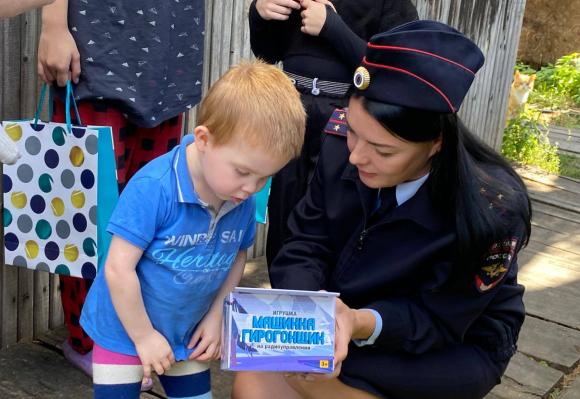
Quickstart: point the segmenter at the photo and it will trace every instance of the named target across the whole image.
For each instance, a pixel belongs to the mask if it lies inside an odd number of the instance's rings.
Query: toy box
[[[222,352],[222,369],[237,371],[273,371],[327,373],[333,372],[335,321],[335,309],[337,293],[289,290],[249,288],[237,287],[226,299],[224,305],[224,324]]]

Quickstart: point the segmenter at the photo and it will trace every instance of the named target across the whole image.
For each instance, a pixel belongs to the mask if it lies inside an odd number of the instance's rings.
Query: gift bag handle
[[[70,111],[70,107],[71,99],[74,108],[77,121],[78,125],[82,125],[82,124],[77,105],[74,95],[71,82],[72,81],[68,80],[66,85],[65,112],[65,118],[68,132],[72,134],[72,127]],[[44,100],[48,86],[45,82],[42,87],[39,100],[36,111],[34,122],[34,128],[36,129],[44,101]],[[52,120],[53,114],[53,94],[51,89],[49,92],[49,121]]]

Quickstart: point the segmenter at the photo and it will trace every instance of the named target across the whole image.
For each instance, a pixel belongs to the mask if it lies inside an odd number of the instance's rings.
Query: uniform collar
[[[429,173],[419,179],[398,185],[396,192],[398,206],[387,216],[389,221],[408,219],[413,221],[429,230],[436,231],[442,230],[447,224],[445,220],[442,216],[435,208],[429,197],[428,184],[423,184],[429,179]],[[357,168],[353,165],[348,163],[341,177],[342,179],[355,181],[363,206],[367,206],[368,200],[370,198],[376,199],[376,195],[371,194],[376,191],[368,187],[360,180]],[[367,214],[370,214],[370,209],[367,209]]]
[[[181,143],[174,156],[173,165],[177,194],[177,201],[181,203],[195,203],[203,206],[205,205],[199,198],[194,189],[193,183],[188,166],[187,161],[186,149],[188,145],[192,144],[194,140],[194,135],[188,134],[182,138]]]

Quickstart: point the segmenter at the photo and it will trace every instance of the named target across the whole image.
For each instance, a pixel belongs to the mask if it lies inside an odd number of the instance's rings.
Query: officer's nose
[[[356,143],[350,154],[349,158],[349,162],[354,165],[362,165],[366,163],[368,159],[366,152],[367,148],[367,143],[363,140],[359,138]]]

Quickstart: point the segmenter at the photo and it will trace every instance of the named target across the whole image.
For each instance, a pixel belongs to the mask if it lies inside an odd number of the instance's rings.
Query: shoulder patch
[[[487,292],[499,284],[509,270],[516,250],[518,239],[517,237],[513,237],[493,244],[489,251],[488,251],[484,260],[475,277],[475,285],[477,290],[481,293]]]
[[[346,137],[347,133],[346,113],[346,109],[335,109],[325,127],[323,130],[323,132],[328,134]]]

